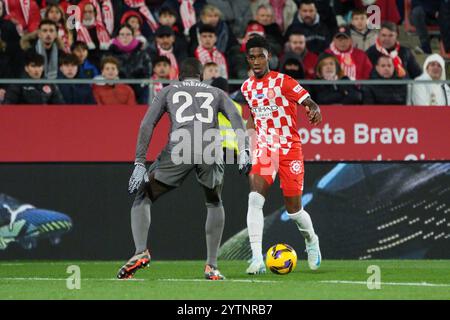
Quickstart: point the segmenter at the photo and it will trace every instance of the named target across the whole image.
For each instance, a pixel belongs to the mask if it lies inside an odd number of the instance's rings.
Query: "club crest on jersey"
[[[275,96],[275,91],[272,89],[268,89],[267,97],[270,99],[273,99]]]
[[[293,160],[290,164],[290,171],[294,174],[299,174],[301,173],[303,168],[302,167],[302,162],[299,160]]]

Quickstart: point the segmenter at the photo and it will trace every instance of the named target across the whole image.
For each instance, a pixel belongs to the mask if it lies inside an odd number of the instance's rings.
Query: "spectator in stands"
[[[406,103],[407,89],[405,85],[384,85],[381,84],[377,85],[367,85],[363,86],[363,103],[370,105],[405,105]],[[370,79],[377,80],[398,80],[399,78],[392,58],[388,56],[380,55],[371,75]]]
[[[182,32],[182,28],[177,22],[177,14],[172,8],[168,7],[163,7],[160,11],[159,18],[159,22],[161,26],[166,26],[170,27],[174,31],[175,37],[175,45],[178,49],[178,50],[183,52],[187,52],[189,45],[187,41],[186,37]]]
[[[190,53],[194,56],[195,49],[198,47],[200,35],[199,31],[201,26],[206,24],[211,25],[215,28],[217,39],[216,46],[218,50],[226,55],[231,65],[234,65],[232,61],[233,61],[235,55],[240,52],[240,46],[235,36],[227,23],[222,20],[220,10],[216,7],[208,4],[203,7],[200,17],[200,21],[191,27],[189,34],[190,42]]]
[[[97,9],[89,0],[83,0],[79,5],[81,13],[81,22],[80,27],[77,31],[77,40],[86,43],[88,47],[90,59],[93,64],[97,66],[100,64],[101,57],[109,48],[111,39],[105,25],[97,18],[98,14]]]
[[[154,63],[153,74],[151,78],[153,80],[170,80],[170,78],[171,64],[170,59],[165,56],[156,56],[153,62]],[[160,82],[153,82],[153,97],[155,97],[157,93],[159,93],[163,87],[167,85]]]
[[[159,24],[147,2],[151,2],[152,1],[138,0],[123,0],[124,6],[125,4],[124,10],[126,11],[133,10],[137,12],[141,17],[144,22],[142,26],[142,34],[148,39],[153,39],[154,34],[159,27]]]
[[[206,83],[211,83],[212,80],[219,77],[220,75],[219,67],[217,63],[213,62],[207,62],[209,63],[205,63],[203,67],[203,76],[202,81]]]
[[[88,105],[96,103],[93,96],[91,86],[88,84],[72,83],[70,84],[59,84],[58,87],[64,99],[65,104],[80,105]],[[78,67],[80,62],[76,55],[72,54],[67,54],[62,57],[60,65],[59,70],[58,78],[67,80],[72,79],[81,79]]]
[[[361,93],[355,85],[347,85],[327,84],[325,85],[317,85],[311,86],[310,92],[314,100],[319,104],[359,104],[361,101]],[[317,79],[331,81],[344,80],[348,80],[340,66],[338,59],[334,55],[327,53],[322,53],[319,57],[318,63],[316,67],[316,71]]]
[[[58,28],[58,37],[61,41],[63,45],[63,51],[66,53],[70,53],[71,47],[73,43],[73,36],[72,32],[68,29],[67,25],[67,21],[64,12],[60,6],[56,5],[49,5],[46,9],[44,14],[44,18],[55,22]]]
[[[50,20],[42,20],[39,25],[38,33],[31,33],[23,36],[21,40],[21,46],[24,51],[32,51],[44,56],[44,76],[48,79],[56,79],[58,71],[59,59],[64,53],[62,50],[64,46],[58,37],[56,23]]]
[[[241,39],[244,37],[247,26],[249,22],[253,17],[249,1],[223,0],[207,0],[208,3],[217,7],[221,11],[223,20],[227,22],[230,26],[235,36]],[[284,2],[282,1],[278,1],[279,3]]]
[[[19,35],[23,35],[37,30],[41,19],[39,7],[35,1],[23,0],[3,0],[4,8],[8,20],[12,21],[16,25]]]
[[[314,0],[303,0],[299,7],[298,12],[293,21],[286,31],[286,37],[288,37],[295,31],[303,33],[306,38],[306,45],[309,50],[317,54],[323,52],[329,45],[331,41],[331,30],[322,22],[317,10]]]
[[[373,65],[377,63],[379,57],[383,55],[391,57],[393,61],[396,72],[396,76],[400,78],[408,77],[410,78],[414,78],[422,74],[422,71],[413,54],[410,49],[400,45],[398,38],[398,28],[394,23],[388,22],[383,22],[376,42],[376,44],[369,48],[366,52]]]
[[[450,106],[450,88],[448,84],[434,83],[429,84],[414,84],[412,91],[412,99],[413,105],[426,106]],[[425,60],[423,68],[424,70],[423,74],[415,79],[421,81],[433,81],[446,80],[445,65],[444,59],[438,54],[431,55]]]
[[[316,75],[315,72],[315,68],[318,60],[318,56],[310,51],[306,47],[306,39],[304,34],[300,32],[295,31],[289,35],[288,41],[286,44],[285,52],[280,61],[280,66],[283,66],[285,64],[286,60],[294,58],[302,63],[305,74],[305,79],[314,79]]]
[[[11,84],[8,88],[5,97],[4,104],[32,104],[36,105],[59,104],[64,104],[63,98],[57,86],[52,84],[40,84],[28,83],[26,84]],[[41,79],[44,73],[44,57],[36,52],[28,51],[25,56],[25,65],[23,79],[35,79],[33,80]]]
[[[250,0],[250,5],[253,17],[260,23],[266,25],[259,20],[261,19],[263,20],[269,18],[267,16],[271,15],[270,20],[274,19],[280,30],[284,33],[292,22],[295,14],[298,10],[297,5],[293,0],[277,1],[279,0]],[[258,13],[258,9],[262,6],[267,8],[271,8],[271,12]]]
[[[98,71],[97,67],[88,60],[89,51],[87,46],[85,42],[76,41],[73,46],[72,53],[76,55],[78,58],[80,62],[79,69],[80,75],[84,78],[91,78],[91,79],[99,75],[99,71]]]
[[[119,70],[119,76],[123,79],[148,79],[151,75],[152,62],[149,55],[146,50],[143,50],[143,44],[134,37],[134,31],[132,27],[128,25],[122,25],[118,30],[117,37],[113,39],[110,49],[110,55],[114,56],[119,62],[120,67]],[[146,104],[148,99],[148,91],[146,87],[138,84],[132,86],[137,100],[139,104]]]
[[[350,29],[347,27],[341,26],[334,37],[329,49],[325,51],[336,56],[340,63],[341,68],[346,76],[351,80],[364,80],[369,78],[372,68],[372,64],[364,51],[353,47]]]
[[[141,16],[140,15],[140,14],[133,10],[132,10],[125,12],[120,21],[121,25],[123,25],[127,24],[131,26],[133,30],[135,39],[136,39],[142,43],[142,48],[145,49],[148,47],[148,41],[146,37],[142,34],[141,30],[143,25],[143,21]]]
[[[20,37],[15,26],[11,21],[4,19],[5,13],[3,6],[3,2],[0,1],[0,79],[11,78],[18,78],[22,70],[20,67],[22,65],[21,61]],[[0,84],[0,104],[4,99],[7,86]]]
[[[218,64],[219,68],[219,72],[220,76],[227,79],[228,77],[228,65],[227,60],[222,52],[219,51],[215,46],[217,39],[215,32],[215,28],[210,25],[202,25],[199,30],[200,34],[200,43],[195,52],[195,58],[200,61],[203,65],[208,62],[214,62]]]
[[[325,24],[332,34],[336,34],[338,26],[337,22],[336,15],[334,8],[330,5],[332,0],[313,0],[317,9],[318,14],[320,17],[321,22]],[[303,0],[296,0],[296,3],[300,4],[305,1]]]
[[[175,35],[173,29],[167,26],[161,26],[156,32],[156,39],[155,44],[151,44],[150,50],[152,59],[156,56],[165,56],[169,58],[171,62],[171,79],[173,80],[178,79],[178,72],[179,64],[187,57],[187,53],[185,49],[181,47],[177,46]]]
[[[381,22],[391,22],[395,24],[399,24],[401,17],[397,3],[403,6],[403,1],[385,0],[334,0],[334,8],[340,22],[339,25],[343,23],[346,24],[346,15],[351,11],[355,9],[360,9],[367,10],[369,6],[374,5],[378,6],[380,10],[380,18]],[[328,0],[322,0],[324,2]]]
[[[450,54],[450,0],[443,0],[441,3],[441,7],[439,13],[439,23],[441,36],[443,43],[445,52],[446,52],[449,58]]]
[[[207,4],[207,0],[165,0],[162,9],[166,7],[171,8],[177,15],[177,25],[181,26],[180,32],[184,34],[185,36],[189,35],[190,29],[197,22],[197,18],[200,17],[203,7]]]
[[[125,84],[110,84],[107,82],[104,84],[93,84],[93,91],[94,97],[98,105],[128,105],[132,106],[136,105],[136,101],[135,96],[133,89],[129,86]],[[119,61],[114,57],[110,56],[106,56],[102,59],[101,66],[101,71],[102,79],[109,80],[118,80],[119,70]]]
[[[279,56],[282,52],[284,44],[284,38],[283,38],[280,26],[275,22],[273,9],[268,5],[262,5],[257,9],[255,18],[256,22],[264,28],[263,30],[264,34],[263,35],[269,43],[273,54]],[[249,27],[254,24],[253,20],[248,26]],[[246,31],[248,34],[248,27]]]
[[[427,25],[438,24],[437,18],[438,18],[441,0],[413,0],[412,3],[411,20],[411,24],[415,26],[417,35],[418,34],[421,45],[421,49],[424,53],[428,54],[432,54],[430,38],[427,27]]]
[[[366,9],[354,9],[351,14],[351,35],[354,47],[359,49],[365,51],[370,47],[375,44],[378,33],[376,29],[370,29],[368,26],[368,15]]]
[[[298,80],[299,79],[303,79],[305,78],[305,74],[304,69],[302,64],[298,59],[294,58],[290,58],[286,60],[285,60],[283,64],[281,65],[280,72],[290,76],[291,77]]]

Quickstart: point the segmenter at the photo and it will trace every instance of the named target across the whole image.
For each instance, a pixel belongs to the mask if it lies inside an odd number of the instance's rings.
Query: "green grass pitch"
[[[199,299],[257,299],[394,299],[450,299],[450,260],[382,260],[360,261],[324,261],[320,270],[312,272],[307,267],[305,261],[299,261],[296,270],[290,274],[281,276],[269,273],[257,276],[249,276],[244,273],[247,263],[243,261],[220,261],[220,269],[228,279],[224,281],[203,281],[203,261],[152,261],[148,268],[138,271],[135,280],[116,280],[115,275],[122,262],[54,261],[25,262],[21,261],[0,261],[0,299],[180,299],[184,300]],[[81,288],[72,290],[67,289],[67,278],[71,275],[66,271],[69,265],[76,265],[80,267],[81,275]],[[368,290],[367,279],[372,275],[366,272],[370,265],[377,265],[381,271],[381,289]]]

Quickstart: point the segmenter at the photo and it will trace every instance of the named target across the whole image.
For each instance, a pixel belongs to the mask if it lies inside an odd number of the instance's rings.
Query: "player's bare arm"
[[[322,116],[320,111],[320,107],[314,101],[314,100],[309,97],[303,101],[302,104],[306,108],[307,112],[308,118],[311,124],[315,125],[319,125],[322,121]]]

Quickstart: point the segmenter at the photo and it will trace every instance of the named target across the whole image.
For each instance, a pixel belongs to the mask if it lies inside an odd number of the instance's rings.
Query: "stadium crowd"
[[[196,57],[204,66],[204,80],[212,82],[215,78],[234,79],[246,79],[250,74],[245,54],[246,42],[254,35],[264,36],[270,44],[272,55],[269,66],[297,79],[344,80],[382,80],[413,79],[431,81],[413,85],[411,98],[414,105],[450,105],[450,86],[431,82],[446,79],[445,58],[450,57],[450,0],[240,0],[0,0],[0,78],[47,79],[104,79],[105,82],[92,85],[66,84],[0,84],[0,104],[147,104],[149,99],[149,88],[142,85],[110,84],[107,80],[130,79],[174,80],[178,78],[178,67],[185,57]],[[334,84],[305,85],[319,104],[407,104],[407,85],[366,85]],[[406,18],[415,28],[421,45],[415,50],[428,55],[422,67],[417,61],[413,50],[399,43],[399,26]],[[429,30],[430,24],[440,28],[441,54],[432,53]],[[375,3],[381,10],[381,27],[375,29],[370,26],[367,7]],[[153,88],[155,94],[165,85],[155,81]],[[237,102],[242,98],[237,90],[232,96]],[[404,12],[405,2],[411,6],[410,12]]]

